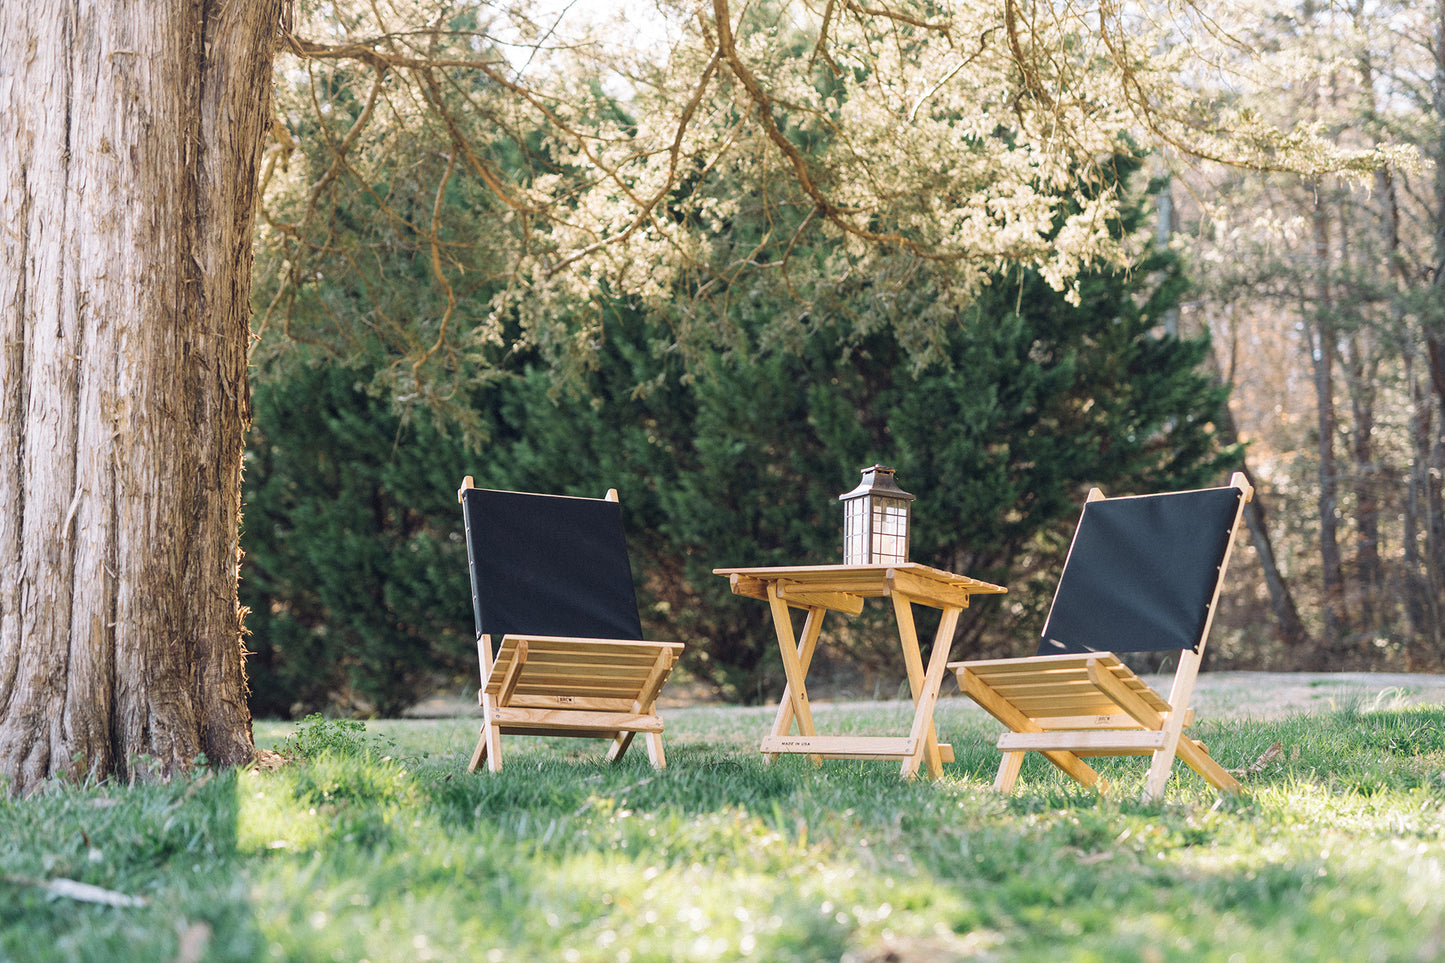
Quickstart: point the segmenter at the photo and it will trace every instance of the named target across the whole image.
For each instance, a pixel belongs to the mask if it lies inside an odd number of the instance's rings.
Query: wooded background
[[[1439,670],[1445,662],[1445,408],[1445,1],[1274,4],[1206,17],[1194,7],[1051,9],[1005,3],[1005,16],[924,4],[882,14],[847,3],[725,5],[705,16],[683,4],[623,5],[608,14],[544,5],[297,5],[276,68],[275,120],[263,167],[255,283],[254,422],[246,453],[242,583],[253,711],[397,713],[438,687],[463,690],[476,669],[456,484],[590,495],[619,488],[648,637],[687,642],[687,670],[729,700],[762,701],[782,685],[764,607],[732,598],[712,567],[839,560],[842,493],[875,461],[891,465],[915,501],[913,559],[1009,586],[964,614],[956,656],[1031,653],[1079,507],[1090,485],[1118,494],[1218,484],[1243,468],[1258,489],[1209,648],[1210,668]],[[894,695],[902,678],[880,626],[862,618],[841,641],[839,675],[858,696]],[[1051,155],[1038,141],[1078,141]]]

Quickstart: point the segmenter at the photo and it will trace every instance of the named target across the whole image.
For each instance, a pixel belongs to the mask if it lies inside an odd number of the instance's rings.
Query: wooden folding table
[[[788,683],[772,728],[760,748],[770,761],[782,753],[800,753],[819,758],[901,759],[901,776],[913,779],[925,762],[930,775],[940,776],[942,762],[953,760],[952,746],[938,743],[932,717],[960,613],[973,594],[1002,594],[1006,588],[916,563],[884,565],[836,565],[714,569],[715,574],[729,578],[733,594],[768,601]],[[824,617],[829,610],[857,616],[865,599],[873,596],[891,599],[915,709],[912,726],[908,736],[819,736],[814,728],[805,681],[820,635]],[[913,603],[938,608],[942,613],[927,667],[924,667],[912,609]],[[800,640],[795,635],[789,607],[803,609],[807,612]],[[798,735],[790,734],[796,721]]]

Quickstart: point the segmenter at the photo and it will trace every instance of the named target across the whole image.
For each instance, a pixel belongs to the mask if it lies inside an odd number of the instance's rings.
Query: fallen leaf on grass
[[[1242,769],[1229,770],[1230,774],[1240,777],[1257,774],[1264,771],[1267,766],[1282,754],[1282,744],[1276,741],[1267,748],[1256,761],[1249,766]]]
[[[936,963],[940,961],[991,960],[997,959],[996,950],[1004,941],[1001,933],[985,930],[976,930],[962,935],[947,933],[911,938],[898,935],[887,935],[876,945],[850,951],[843,956],[843,963]]]
[[[203,922],[198,922],[180,929],[178,951],[173,963],[200,963],[205,959],[212,933],[211,927]]]
[[[43,889],[54,898],[64,898],[87,903],[123,908],[144,907],[148,903],[143,897],[135,896],[65,878],[42,879],[6,875],[5,881],[19,885],[33,886]]]
[[[256,758],[252,766],[252,771],[274,771],[287,764],[288,759],[280,753],[270,750],[262,749],[257,751]]]
[[[170,809],[175,809],[190,799],[215,776],[215,770],[211,770],[192,782],[180,798],[171,804]]]

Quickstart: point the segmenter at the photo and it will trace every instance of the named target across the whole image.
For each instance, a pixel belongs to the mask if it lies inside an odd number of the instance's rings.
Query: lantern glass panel
[[[877,563],[903,562],[907,560],[907,503],[897,499],[875,498],[872,507],[872,562]]]
[[[858,498],[845,503],[844,564],[863,564],[867,562],[869,533],[868,528],[869,517],[864,499]]]

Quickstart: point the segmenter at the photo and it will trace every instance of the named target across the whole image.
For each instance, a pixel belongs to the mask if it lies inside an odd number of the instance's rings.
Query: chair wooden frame
[[[963,692],[1010,729],[997,740],[1003,756],[994,785],[1002,793],[1014,790],[1026,752],[1036,751],[1081,784],[1107,790],[1107,785],[1083,758],[1104,755],[1150,755],[1152,759],[1143,794],[1145,801],[1161,798],[1177,756],[1220,791],[1236,792],[1241,784],[1210,755],[1205,745],[1183,734],[1194,717],[1189,705],[1244,505],[1254,492],[1242,473],[1235,473],[1229,485],[1242,491],[1197,646],[1181,651],[1168,700],[1154,691],[1110,651],[950,663]],[[1103,493],[1094,488],[1088,501],[1103,500]]]
[[[644,733],[651,765],[660,769],[666,766],[663,738],[664,725],[655,702],[684,647],[681,643],[516,634],[506,634],[495,652],[492,634],[481,633],[476,637],[482,681],[478,696],[484,714],[479,739],[468,766],[468,772],[477,772],[484,762],[492,773],[502,771],[501,735],[509,734],[610,739],[607,760],[616,761],[624,755],[637,733]],[[471,476],[466,476],[457,494],[460,503],[467,489],[475,487]],[[607,501],[617,502],[616,489],[607,491]]]

